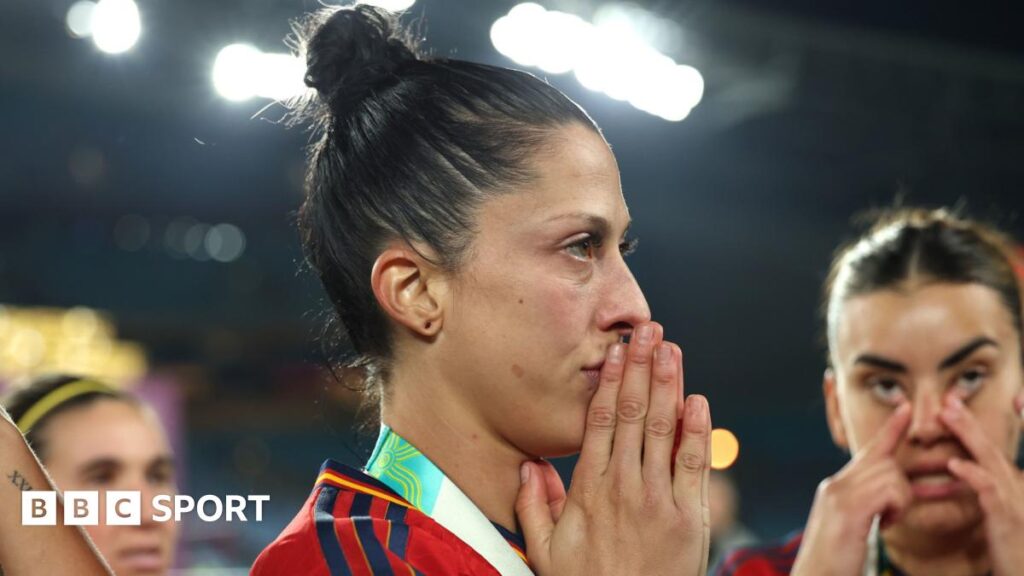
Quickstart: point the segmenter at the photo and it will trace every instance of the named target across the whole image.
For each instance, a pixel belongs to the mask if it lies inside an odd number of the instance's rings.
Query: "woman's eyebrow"
[[[612,226],[608,219],[601,216],[590,213],[582,212],[570,212],[556,215],[547,219],[546,222],[551,222],[560,220],[575,219],[584,221],[597,232],[605,236],[609,236]],[[628,231],[632,224],[632,220],[626,222],[625,230]]]
[[[873,354],[861,354],[855,359],[854,364],[866,364],[882,368],[891,371],[901,373],[906,373],[907,369],[905,365],[896,361]]]
[[[990,338],[983,336],[978,336],[940,362],[937,369],[943,370],[951,367],[959,363],[979,348],[990,345],[999,349],[998,343]]]
[[[116,470],[121,466],[121,462],[115,458],[109,457],[102,457],[87,462],[79,468],[81,474],[86,474],[111,469]]]

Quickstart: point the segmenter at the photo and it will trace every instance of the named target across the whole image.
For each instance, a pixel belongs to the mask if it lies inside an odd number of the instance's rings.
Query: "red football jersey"
[[[291,523],[257,558],[251,570],[253,576],[289,575],[310,576],[374,576],[378,575],[471,576],[498,576],[498,572],[480,555],[452,533],[418,510],[383,483],[364,473],[329,460],[323,465],[312,493]],[[524,559],[522,540],[516,535],[498,527],[502,534]]]
[[[792,570],[802,539],[802,533],[798,533],[787,538],[781,543],[750,547],[740,548],[728,555],[715,571],[715,576],[788,576]]]

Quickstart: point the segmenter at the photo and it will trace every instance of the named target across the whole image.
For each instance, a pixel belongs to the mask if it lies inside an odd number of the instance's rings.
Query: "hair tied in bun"
[[[408,33],[398,23],[398,16],[381,8],[363,4],[353,6],[325,9],[313,14],[295,26],[299,50],[305,55],[307,68],[304,80],[306,85],[316,90],[321,101],[329,107],[332,117],[346,116],[374,92],[398,83],[399,67],[418,60],[415,46]]]

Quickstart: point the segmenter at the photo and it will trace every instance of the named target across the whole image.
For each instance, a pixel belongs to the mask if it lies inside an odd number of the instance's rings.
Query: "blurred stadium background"
[[[419,20],[432,53],[530,69],[571,95],[596,118],[616,151],[641,247],[631,264],[668,336],[685,347],[688,390],[709,395],[716,425],[732,431],[741,449],[730,470],[744,498],[741,517],[760,537],[777,537],[802,525],[817,482],[845,462],[828,438],[820,395],[823,356],[817,317],[818,292],[833,248],[849,235],[852,214],[902,198],[910,204],[957,205],[1024,238],[1024,40],[1017,15],[932,3],[831,3],[784,0],[659,1],[547,0],[538,5],[466,0],[388,0]],[[0,6],[0,385],[53,369],[86,371],[139,390],[159,406],[173,434],[180,459],[182,491],[192,494],[271,494],[263,523],[188,525],[183,532],[182,573],[244,569],[295,513],[324,457],[360,464],[374,438],[354,427],[359,397],[326,376],[318,340],[325,306],[316,280],[303,270],[293,215],[300,201],[305,132],[280,126],[281,107],[268,104],[301,88],[302,64],[286,55],[289,20],[321,6],[314,1],[8,0]]]

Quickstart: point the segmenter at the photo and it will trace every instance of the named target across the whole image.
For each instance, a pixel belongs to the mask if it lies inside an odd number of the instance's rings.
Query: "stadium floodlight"
[[[137,42],[141,33],[141,22],[138,8],[134,0],[100,0],[91,11],[90,25],[93,41],[100,50],[109,54],[117,54],[125,52],[133,47]]]
[[[701,100],[704,90],[704,80],[695,68],[677,63],[650,44],[645,31],[661,21],[656,18],[634,10],[600,10],[595,24],[575,15],[546,9],[538,4],[529,2],[517,5],[493,24],[490,33],[492,43],[498,51],[522,66],[535,67],[552,74],[573,72],[580,83],[586,88],[604,93],[614,99],[628,102],[636,108],[671,121],[683,120]]]
[[[212,78],[215,89],[223,97],[232,101],[243,101],[256,97],[283,100],[303,94],[306,89],[303,79],[306,64],[299,58],[291,54],[265,53],[248,44],[232,44],[221,49],[214,62]]]
[[[92,27],[93,15],[96,3],[90,0],[79,0],[72,5],[67,12],[66,23],[69,33],[76,38],[86,38],[92,35]]]
[[[415,2],[415,0],[360,0],[359,4],[367,4],[377,6],[393,12],[398,12],[406,10],[412,6]]]

